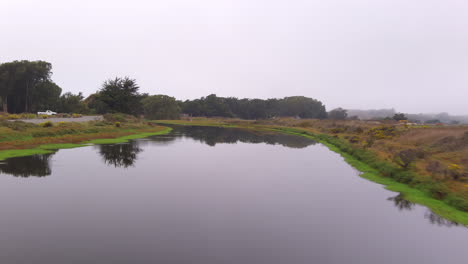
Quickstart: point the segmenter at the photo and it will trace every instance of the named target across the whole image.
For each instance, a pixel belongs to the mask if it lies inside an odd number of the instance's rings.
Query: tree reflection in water
[[[184,137],[193,139],[210,146],[214,146],[219,143],[237,144],[237,142],[257,144],[258,143],[264,143],[272,145],[280,145],[292,148],[304,148],[308,146],[316,144],[316,142],[310,139],[303,137],[284,134],[271,132],[265,132],[251,131],[243,129],[233,128],[205,127],[195,126],[171,126],[173,129],[172,135],[173,135],[172,141],[179,137]],[[158,136],[157,137],[153,137],[150,139],[159,142],[162,138]],[[166,145],[169,140],[168,136],[163,138]]]
[[[138,146],[138,141],[130,141],[130,142],[122,144],[103,145],[99,145],[99,153],[103,159],[106,164],[116,167],[120,167],[127,168],[134,165],[137,159],[137,154],[143,150]]]
[[[454,226],[459,226],[460,224],[456,222],[451,221],[441,217],[438,215],[429,210],[425,213],[425,218],[429,220],[431,224],[435,224],[441,226],[445,226],[449,227]]]
[[[4,161],[0,162],[0,173],[11,175],[17,177],[28,177],[33,176],[38,177],[42,177],[50,175],[52,171],[51,170],[50,162],[51,158],[55,153],[50,154],[36,155],[21,157],[11,158]]]
[[[455,226],[459,226],[460,224],[446,219],[441,217],[430,210],[428,209],[425,214],[424,217],[429,220],[430,224],[435,224],[441,226],[448,226],[446,227]],[[395,206],[400,210],[411,210],[415,208],[416,204],[412,202],[405,199],[403,194],[399,193],[397,196],[388,198],[389,201],[393,201]]]
[[[393,201],[395,206],[400,210],[411,210],[414,208],[415,204],[415,203],[409,201],[404,198],[403,194],[400,193],[400,194],[394,197],[387,198],[389,199],[387,200]]]

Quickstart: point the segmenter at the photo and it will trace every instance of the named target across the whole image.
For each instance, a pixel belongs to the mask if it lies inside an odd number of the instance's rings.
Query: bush
[[[467,201],[461,197],[451,195],[447,197],[447,203],[452,206],[458,209],[463,211],[468,212],[468,201]]]
[[[448,187],[444,184],[439,182],[435,183],[434,183],[429,186],[429,191],[432,197],[436,198],[437,199],[442,199],[446,197],[449,192],[449,191]]]
[[[53,127],[53,123],[50,121],[45,121],[47,122],[40,123],[39,126],[44,127]]]
[[[136,122],[140,121],[135,117],[131,115],[128,115],[120,113],[115,113],[113,114],[106,114],[103,116],[105,121],[116,123],[114,122],[122,122],[120,123],[129,122]]]
[[[72,118],[79,118],[83,116],[80,114],[73,113],[72,116]]]
[[[114,126],[119,128],[120,126],[121,128],[121,122],[116,122],[115,121]]]
[[[103,121],[95,121],[91,123],[95,126],[105,126],[109,124]]]
[[[0,126],[5,127],[18,131],[22,131],[28,129],[26,128],[30,128],[37,127],[37,125],[31,123],[27,123],[22,121],[12,121],[14,122],[8,121],[0,121]]]
[[[21,117],[21,119],[33,119],[37,118],[37,115],[35,114],[28,113],[24,113],[20,115]]]
[[[48,118],[48,115],[40,115],[39,118],[46,119]]]
[[[11,114],[7,116],[7,119],[12,120],[20,119],[21,117],[18,115],[15,114]]]

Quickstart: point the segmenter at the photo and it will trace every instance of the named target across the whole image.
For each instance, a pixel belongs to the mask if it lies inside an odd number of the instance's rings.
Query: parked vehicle
[[[50,110],[46,110],[45,112],[39,112],[36,114],[41,115],[46,115],[50,116],[52,115],[56,115],[57,113]]]

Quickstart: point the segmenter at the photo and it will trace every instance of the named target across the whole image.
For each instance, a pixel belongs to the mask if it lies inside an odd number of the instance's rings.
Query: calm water
[[[45,263],[49,264],[88,263],[113,263],[267,264],[388,263],[468,263],[468,229],[434,215],[425,208],[408,202],[400,195],[359,177],[358,172],[345,163],[341,157],[319,144],[304,138],[282,135],[252,133],[240,130],[213,128],[178,128],[172,134],[134,141],[127,144],[93,146],[59,151],[54,154],[10,159],[0,164],[0,263]]]

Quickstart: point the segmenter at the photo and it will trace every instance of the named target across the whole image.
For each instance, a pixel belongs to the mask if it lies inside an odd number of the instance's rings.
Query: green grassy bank
[[[80,147],[87,146],[95,144],[106,144],[123,143],[133,139],[143,138],[156,135],[160,135],[169,133],[173,129],[165,127],[163,130],[159,130],[154,132],[149,132],[137,133],[125,136],[115,138],[99,139],[89,140],[78,143],[49,144],[40,145],[34,148],[26,149],[18,149],[4,150],[0,151],[0,160],[4,160],[8,158],[26,156],[40,154],[45,154],[53,152],[54,150]]]
[[[201,126],[210,126],[227,127],[271,131],[310,138],[323,144],[333,151],[340,154],[345,160],[349,164],[358,170],[362,172],[360,176],[371,181],[384,185],[386,189],[401,193],[404,197],[407,200],[427,207],[435,213],[451,221],[468,226],[468,212],[463,211],[456,208],[452,203],[457,200],[449,195],[443,199],[437,199],[433,197],[432,187],[425,183],[406,182],[407,172],[397,170],[390,165],[381,160],[377,160],[372,153],[354,149],[350,146],[336,138],[328,135],[313,133],[305,129],[262,125],[224,124],[221,122],[209,123],[209,121],[193,122],[176,120],[178,121],[158,121],[157,124]]]

